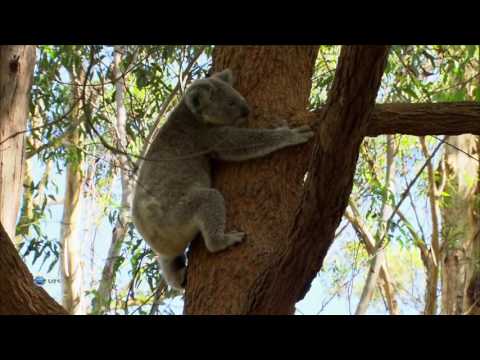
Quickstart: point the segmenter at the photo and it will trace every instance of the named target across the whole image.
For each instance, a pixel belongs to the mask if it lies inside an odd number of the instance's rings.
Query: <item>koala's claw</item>
[[[207,248],[212,252],[217,252],[222,251],[234,245],[243,241],[245,237],[246,234],[242,232],[230,232],[232,233],[225,234],[223,238],[223,241],[211,242],[207,243]]]
[[[225,234],[225,239],[227,246],[228,247],[229,247],[237,243],[239,243],[243,241],[245,237],[246,234],[243,232],[231,232],[233,233]]]
[[[315,135],[310,126],[306,125],[291,129],[292,134],[294,135],[293,138],[293,143],[295,144],[299,144],[307,142]]]

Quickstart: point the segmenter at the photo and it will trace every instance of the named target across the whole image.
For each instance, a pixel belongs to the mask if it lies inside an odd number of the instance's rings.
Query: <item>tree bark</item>
[[[468,261],[466,267],[466,276],[464,298],[464,313],[471,315],[480,315],[480,167],[478,163],[476,165],[475,187],[472,196],[470,197],[471,201],[469,208],[469,238],[466,247]],[[475,99],[474,93],[480,89],[480,80],[478,76],[480,72],[480,57],[478,57],[474,63],[467,67],[466,76],[477,74],[476,81],[470,83],[467,87],[467,93],[470,99]],[[480,137],[476,136],[474,148],[475,157],[478,159],[480,152]]]
[[[400,134],[420,136],[433,135],[443,135],[480,134],[480,103],[476,102],[461,102],[457,103],[436,103],[414,104],[382,104],[376,106],[372,116],[372,120],[367,127],[367,136],[373,137],[386,134]]]
[[[386,61],[388,48],[383,46],[351,46],[342,48],[334,82],[321,119],[308,169],[307,180],[304,184],[306,164],[312,149],[312,144],[278,152],[266,158],[242,164],[225,164],[217,169],[214,185],[225,195],[227,211],[227,229],[240,229],[248,234],[245,243],[220,254],[209,254],[198,239],[191,245],[184,312],[188,314],[292,314],[297,301],[301,300],[308,290],[311,282],[319,270],[345,209],[351,189],[359,148],[368,124]],[[259,127],[279,126],[282,122],[271,119],[290,119],[289,126],[307,123],[310,117],[306,111],[318,46],[299,47],[217,47],[214,54],[215,71],[229,66],[238,77],[236,87],[251,104],[254,113],[252,126]]]
[[[478,223],[478,204],[477,193],[479,180],[478,175],[480,171],[478,157],[478,136],[468,135],[448,137],[448,142],[456,147],[446,146],[445,157],[447,180],[447,191],[450,195],[446,199],[446,206],[442,207],[443,216],[442,271],[442,314],[456,314],[475,313],[480,309],[480,305],[473,301],[471,295],[475,296],[475,289],[472,294],[472,283],[479,272],[478,241],[478,234],[480,227]],[[479,73],[480,63],[476,62],[466,65],[464,77],[469,78]],[[465,86],[468,99],[474,99],[475,90],[478,86],[478,82],[471,82]]]
[[[464,313],[471,315],[480,315],[480,230],[480,208],[479,204],[480,194],[480,167],[477,163],[477,169],[476,184],[473,195],[471,198],[469,222],[470,238],[466,248],[469,261],[467,262],[465,291],[464,300]],[[477,135],[476,140],[476,157],[480,152],[480,139]]]
[[[15,239],[15,229],[20,203],[23,180],[24,152],[24,133],[26,126],[30,100],[29,96],[35,62],[35,46],[0,46],[0,221],[11,240]]]
[[[472,215],[474,202],[474,193],[476,182],[475,178],[478,171],[478,162],[456,149],[460,149],[469,154],[473,154],[476,149],[476,136],[470,135],[448,137],[447,142],[457,147],[447,146],[445,150],[447,177],[448,176],[446,192],[450,193],[442,210],[443,223],[442,228],[442,314],[463,314],[466,309],[464,309],[464,295],[466,284],[466,269],[469,254],[468,247],[474,236],[470,219]]]
[[[188,314],[243,314],[251,312],[248,292],[255,287],[259,274],[265,271],[278,246],[286,240],[287,222],[291,220],[298,204],[310,146],[306,145],[289,150],[283,150],[261,159],[237,164],[225,163],[215,169],[214,185],[224,194],[227,213],[227,230],[238,229],[248,233],[245,242],[220,254],[209,254],[200,240],[192,242],[189,260],[184,312]],[[313,71],[318,47],[314,46],[284,47],[216,47],[214,53],[214,71],[230,67],[235,75],[235,86],[249,102],[252,109],[250,127],[277,127],[286,123],[282,119],[292,119],[296,113],[307,109]],[[297,126],[305,121],[300,114],[297,118]],[[303,165],[297,165],[303,157]]]

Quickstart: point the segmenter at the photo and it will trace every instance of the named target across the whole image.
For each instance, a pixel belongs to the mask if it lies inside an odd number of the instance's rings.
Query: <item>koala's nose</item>
[[[250,114],[250,110],[248,106],[246,105],[244,105],[241,110],[241,115],[242,117],[246,117]]]

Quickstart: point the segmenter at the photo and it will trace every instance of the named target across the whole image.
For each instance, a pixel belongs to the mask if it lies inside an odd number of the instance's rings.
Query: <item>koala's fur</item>
[[[225,233],[225,211],[224,198],[220,192],[212,188],[211,159],[227,161],[242,161],[260,157],[285,147],[305,143],[314,135],[308,126],[291,129],[286,127],[275,129],[251,129],[238,127],[246,122],[250,110],[246,101],[232,86],[232,73],[227,69],[208,78],[194,81],[155,138],[145,156],[148,160],[144,161],[140,169],[133,202],[133,217],[137,228],[147,242],[156,253],[165,279],[169,285],[178,288],[184,288],[186,277],[185,250],[200,231],[208,251],[217,252],[242,241],[245,235],[241,232]]]

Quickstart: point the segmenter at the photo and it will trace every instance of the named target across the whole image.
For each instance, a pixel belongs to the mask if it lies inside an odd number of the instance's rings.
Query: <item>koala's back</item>
[[[173,211],[191,190],[196,187],[211,187],[211,165],[207,154],[202,154],[205,150],[202,140],[204,129],[180,104],[172,113],[166,123],[159,132],[152,144],[140,169],[133,201],[133,215],[137,228],[143,236],[158,253],[173,253],[183,250],[183,242],[191,240],[195,228],[188,222],[192,219],[179,219]]]

